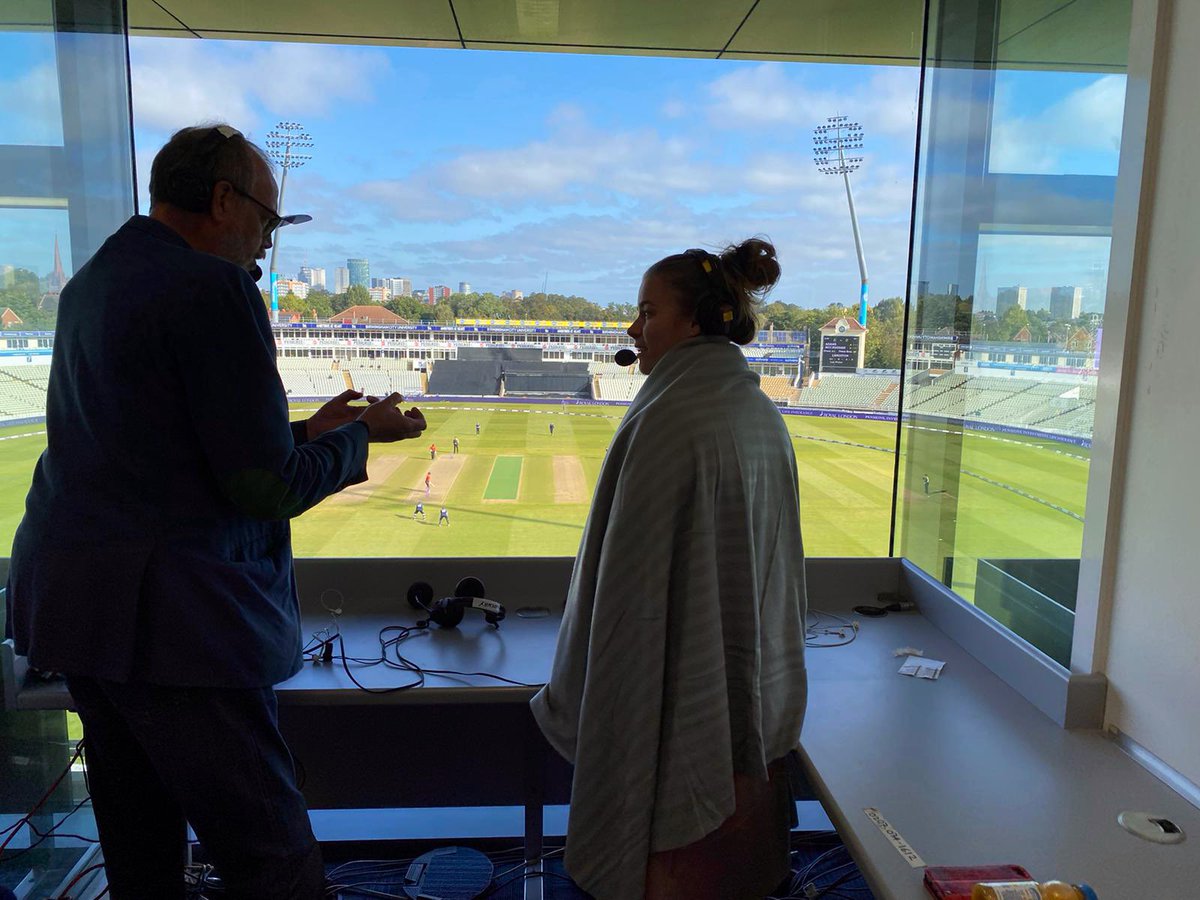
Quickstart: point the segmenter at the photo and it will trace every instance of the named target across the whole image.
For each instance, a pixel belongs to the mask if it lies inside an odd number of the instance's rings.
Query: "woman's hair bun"
[[[750,238],[739,244],[729,246],[720,254],[722,263],[726,268],[734,287],[739,287],[753,294],[764,293],[776,284],[781,273],[774,246],[767,240],[760,238]]]

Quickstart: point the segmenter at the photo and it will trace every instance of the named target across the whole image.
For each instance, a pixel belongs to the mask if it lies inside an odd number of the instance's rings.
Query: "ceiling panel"
[[[570,53],[592,55],[631,56],[716,59],[720,50],[669,50],[657,48],[641,48],[582,46],[551,44],[521,44],[466,41],[467,50],[515,51],[545,53]]]
[[[0,31],[9,30],[25,30],[53,26],[53,8],[51,0],[4,0],[0,5]]]
[[[289,42],[365,46],[383,46],[426,47],[448,49],[461,49],[462,45],[457,38],[442,40],[388,37],[328,35],[324,34],[218,31],[201,30],[198,35],[202,38],[217,40],[240,40],[270,42]],[[190,36],[186,31],[173,36]]]
[[[127,0],[128,19],[132,26],[135,22],[140,29],[154,29],[175,30],[183,28],[180,22],[151,0]],[[171,0],[166,0],[168,6]]]
[[[728,45],[725,58],[802,60],[859,63],[915,64],[920,56],[923,0],[757,0],[663,0],[343,0],[146,0],[129,0],[131,33],[190,36],[187,29],[211,38],[460,47],[460,34],[469,48],[648,55],[712,57]],[[1123,70],[1126,61],[1131,0],[1000,0],[1000,66],[1019,68]],[[1,0],[31,16],[49,9],[49,0]]]
[[[320,38],[335,38],[345,42],[367,42],[383,39],[391,43],[424,45],[429,41],[459,45],[457,30],[448,0],[352,0],[335,4],[326,0],[248,0],[242,3],[231,0],[158,0],[162,5],[191,29],[205,36],[217,38],[245,38],[257,40],[312,40]],[[131,28],[142,28],[141,18],[135,18],[131,3],[130,16]]]
[[[1011,0],[1001,7],[998,54],[1001,66],[1030,68],[1095,69],[1103,71],[1124,71],[1127,65],[1132,0],[1081,0],[1065,5],[1059,0]]]
[[[699,2],[684,0],[601,0],[453,0],[465,40],[482,44],[550,44],[586,48],[690,50],[720,51],[753,6],[753,0],[706,0]]]
[[[774,57],[801,56],[848,62],[917,62],[920,58],[924,0],[806,0],[802,3],[791,0],[761,0],[730,46],[730,54]]]

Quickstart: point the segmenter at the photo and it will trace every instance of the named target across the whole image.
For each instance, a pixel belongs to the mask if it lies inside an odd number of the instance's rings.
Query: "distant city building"
[[[445,285],[436,285],[428,288],[426,294],[427,299],[426,301],[429,305],[433,305],[439,300],[451,297],[451,289]]]
[[[412,291],[410,295],[412,298],[423,302],[427,302],[427,292],[423,290],[417,289]]]
[[[458,294],[469,294],[472,292],[470,283],[464,281],[460,281],[458,285]]]
[[[349,277],[349,270],[344,267],[337,267],[335,270],[335,283],[334,294],[344,294],[348,289],[350,284]]]
[[[371,287],[369,271],[369,261],[364,258],[351,258],[347,260],[347,266],[349,273],[349,283],[351,287],[357,285],[367,288]]]
[[[522,290],[512,290],[510,291],[506,291],[502,293],[501,297],[505,299],[514,299],[518,300],[523,299],[524,295]]]
[[[1007,311],[1015,306],[1023,310],[1027,309],[1027,297],[1028,289],[1023,286],[999,287],[997,294],[996,315],[1001,318]]]
[[[947,284],[946,296],[955,297],[960,296],[959,291],[959,284],[952,282]]]
[[[394,297],[405,296],[410,296],[412,293],[412,284],[410,279],[401,277],[394,277],[386,280],[387,286]]]
[[[929,294],[929,280],[922,280],[917,282],[917,299],[922,299]]]
[[[307,282],[301,280],[279,279],[277,283],[279,296],[283,297],[290,293],[296,297],[302,299],[307,298],[310,286]]]
[[[324,268],[319,268],[304,266],[299,270],[298,279],[311,287],[324,289],[326,286],[326,272]]]
[[[9,328],[24,324],[23,321],[11,308],[5,307],[0,314],[0,325],[4,328]],[[12,270],[12,266],[7,266],[3,268]]]
[[[1080,316],[1082,303],[1082,287],[1074,286],[1056,286],[1051,288],[1050,303],[1050,310],[1052,317],[1062,320],[1069,319],[1074,320]]]
[[[15,267],[10,264],[0,265],[0,288],[8,288],[13,286],[15,282]]]
[[[388,287],[381,285],[371,287],[368,292],[372,300],[381,304],[385,303],[391,299],[392,293]]]
[[[370,277],[370,288],[382,287],[386,286],[386,279],[379,277]]]

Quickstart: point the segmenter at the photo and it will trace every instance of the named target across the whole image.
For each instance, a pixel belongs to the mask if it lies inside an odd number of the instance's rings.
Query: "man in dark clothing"
[[[397,393],[363,408],[349,405],[363,395],[347,390],[305,421],[290,423],[266,310],[253,278],[277,227],[288,222],[275,211],[278,190],[265,154],[228,125],[180,130],[156,156],[150,176],[151,215],[134,217],[106,241],[62,291],[47,403],[47,447],[37,465],[13,548],[7,595],[9,630],[32,667],[63,673],[83,723],[90,789],[113,900],[183,899],[186,826],[190,823],[224,880],[228,898],[315,900],[323,894],[323,866],[278,724],[273,686],[297,673],[301,663],[300,624],[288,520],[350,484],[366,481],[367,444],[416,437],[426,428],[420,410],[399,411]]]

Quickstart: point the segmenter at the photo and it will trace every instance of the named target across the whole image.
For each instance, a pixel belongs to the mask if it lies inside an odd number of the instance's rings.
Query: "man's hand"
[[[394,393],[371,404],[357,418],[368,427],[369,440],[373,442],[390,442],[417,437],[426,429],[426,419],[418,408],[414,407],[405,412],[399,410],[398,405],[404,398],[400,393]]]
[[[325,404],[306,421],[306,431],[308,440],[312,440],[326,431],[357,420],[364,411],[364,407],[349,406],[351,401],[363,399],[365,395],[355,390],[346,390]],[[369,403],[378,402],[378,398],[369,396],[365,398]]]

